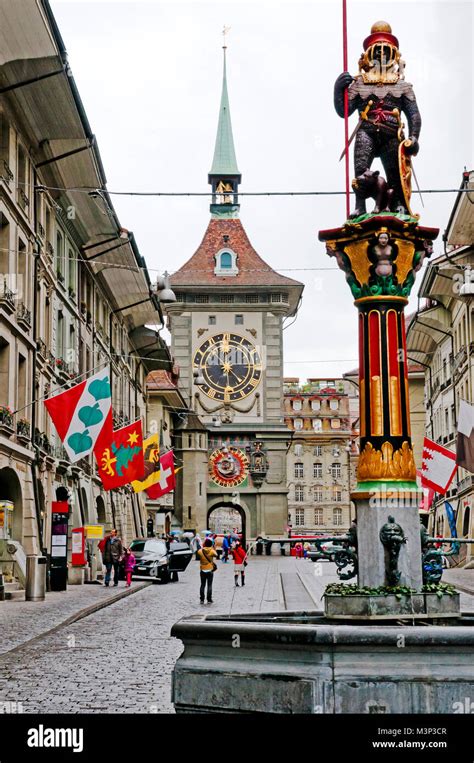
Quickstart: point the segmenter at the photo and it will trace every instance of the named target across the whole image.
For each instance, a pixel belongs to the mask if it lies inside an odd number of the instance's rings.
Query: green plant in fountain
[[[332,583],[327,586],[323,595],[348,596],[360,595],[373,596],[385,596],[394,595],[399,601],[403,596],[409,597],[417,593],[435,593],[440,599],[444,595],[452,596],[456,593],[456,589],[452,585],[443,583],[431,584],[427,584],[423,585],[420,591],[405,585],[371,587],[354,584]]]

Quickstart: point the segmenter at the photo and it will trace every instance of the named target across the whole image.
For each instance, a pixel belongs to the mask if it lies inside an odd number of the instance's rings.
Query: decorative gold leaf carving
[[[408,480],[412,481],[416,480],[416,468],[412,448],[407,441],[403,442],[401,448],[394,452],[392,444],[388,441],[383,443],[380,451],[374,448],[372,444],[367,442],[359,458],[357,477],[359,481],[370,481],[384,479],[397,480]]]
[[[370,275],[371,262],[368,256],[367,250],[368,246],[367,241],[364,240],[345,245],[344,250],[350,260],[352,270],[357,280],[361,284],[368,284]]]
[[[395,261],[397,268],[397,279],[399,284],[402,285],[409,273],[413,268],[413,262],[415,251],[415,247],[412,242],[396,238],[395,242],[398,248],[398,254]]]

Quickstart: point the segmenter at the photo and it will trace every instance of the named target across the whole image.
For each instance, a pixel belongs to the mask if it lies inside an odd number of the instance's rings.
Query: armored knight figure
[[[399,44],[388,23],[380,21],[372,26],[371,33],[363,42],[364,51],[359,62],[359,73],[354,79],[349,72],[342,73],[336,80],[334,92],[334,105],[339,116],[344,117],[344,92],[348,90],[348,112],[350,116],[357,108],[359,115],[359,122],[356,129],[354,157],[355,177],[353,184],[356,196],[356,208],[353,217],[365,214],[367,194],[358,189],[358,185],[367,185],[373,158],[380,157],[385,171],[389,192],[389,211],[412,214],[409,205],[411,186],[411,156],[417,154],[419,147],[418,140],[421,128],[421,120],[412,85],[404,80],[404,65],[398,49]],[[402,113],[408,122],[408,140],[403,133]]]

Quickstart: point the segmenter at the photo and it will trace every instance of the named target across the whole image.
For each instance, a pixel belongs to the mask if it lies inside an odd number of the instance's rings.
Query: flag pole
[[[345,182],[346,204],[346,218],[349,218],[350,210],[350,197],[349,174],[349,136],[348,113],[348,91],[347,87],[344,91],[344,119],[345,141]],[[342,12],[343,34],[343,71],[348,72],[348,59],[347,36],[347,0],[342,0]]]

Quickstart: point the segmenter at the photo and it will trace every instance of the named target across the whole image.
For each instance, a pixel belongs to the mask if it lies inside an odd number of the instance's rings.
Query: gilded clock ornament
[[[254,392],[260,383],[262,375],[262,362],[256,346],[246,338],[231,332],[223,332],[210,337],[196,350],[193,360],[193,368],[199,372],[204,382],[198,385],[201,391],[209,398],[226,403],[231,403],[247,397]]]
[[[226,446],[214,450],[209,457],[209,475],[211,480],[218,485],[222,487],[235,487],[241,484],[247,478],[249,466],[249,459],[243,450],[232,446]]]

